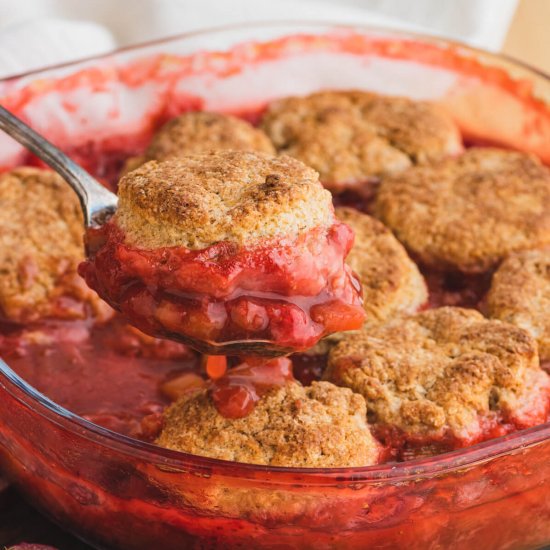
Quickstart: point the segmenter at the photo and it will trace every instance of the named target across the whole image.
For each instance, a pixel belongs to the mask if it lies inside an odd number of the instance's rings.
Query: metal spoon
[[[6,109],[0,105],[0,129],[2,130],[31,151],[65,179],[78,196],[84,216],[86,226],[100,226],[116,211],[118,199],[116,195],[105,188],[86,171],[51,143]],[[245,354],[254,355],[275,356],[286,355],[294,350],[282,347],[273,342],[262,340],[247,340],[222,342],[198,341],[177,333],[165,333],[164,337],[184,343],[204,353],[214,355],[240,355]]]
[[[114,193],[110,192],[81,167],[50,142],[36,132],[25,123],[6,109],[0,105],[0,128],[14,139],[27,148],[59,174],[72,188],[78,196],[84,216],[85,226],[92,226],[100,225],[116,211],[118,198]]]

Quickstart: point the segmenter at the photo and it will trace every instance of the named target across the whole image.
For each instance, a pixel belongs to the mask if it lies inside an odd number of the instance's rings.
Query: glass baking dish
[[[146,549],[157,548],[263,548],[512,549],[537,548],[550,543],[550,423],[432,458],[361,468],[337,469],[284,469],[232,463],[173,452],[103,429],[51,402],[0,361],[0,468],[22,491],[30,501],[58,523],[98,548]],[[376,29],[301,23],[249,25],[192,33],[75,64],[66,65],[0,82],[0,102],[26,120],[110,185],[114,185],[123,158],[140,152],[159,123],[184,110],[197,108],[238,113],[253,119],[268,100],[291,94],[303,94],[323,88],[357,88],[436,101],[451,113],[463,131],[467,144],[493,144],[534,152],[550,164],[550,79],[535,70],[511,60],[440,39]],[[35,161],[18,145],[2,134],[0,138],[0,167],[5,168]]]

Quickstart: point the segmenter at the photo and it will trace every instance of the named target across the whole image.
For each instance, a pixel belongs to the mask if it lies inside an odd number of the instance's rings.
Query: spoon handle
[[[79,199],[84,216],[86,226],[101,224],[107,216],[115,211],[117,203],[117,196],[105,188],[86,171],[72,160],[60,150],[17,117],[0,105],[0,129],[9,135],[36,155],[66,180],[76,193]]]

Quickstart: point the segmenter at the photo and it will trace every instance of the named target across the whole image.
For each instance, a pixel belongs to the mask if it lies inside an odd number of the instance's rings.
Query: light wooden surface
[[[502,51],[550,74],[550,0],[520,0]]]

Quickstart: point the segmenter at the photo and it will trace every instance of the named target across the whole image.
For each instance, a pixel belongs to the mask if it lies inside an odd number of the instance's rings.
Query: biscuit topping
[[[325,379],[363,394],[366,399],[369,419],[380,434],[392,430],[410,443],[446,443],[449,448],[467,445],[508,431],[538,424],[546,420],[550,403],[550,378],[539,366],[536,343],[524,330],[499,321],[488,321],[477,311],[454,308],[439,308],[407,317],[394,319],[384,325],[364,328],[361,332],[344,336],[342,340],[330,353]]]
[[[167,409],[164,416],[164,427],[156,443],[167,448],[219,459],[264,465],[294,467],[335,467],[364,466],[376,463],[379,455],[379,446],[370,433],[367,425],[364,398],[344,388],[339,388],[326,382],[315,382],[306,388],[295,382],[289,382],[271,390],[260,399],[251,413],[243,418],[227,418],[218,412],[208,392],[203,390],[184,397]]]
[[[323,183],[334,190],[365,183],[370,180],[401,171],[414,164],[421,164],[459,153],[462,149],[460,134],[451,119],[436,106],[403,98],[383,96],[372,93],[356,91],[326,91],[312,94],[308,96],[285,98],[272,103],[262,121],[262,126],[280,152],[296,157],[317,170]]]
[[[134,170],[146,162],[152,160],[163,161],[216,150],[252,151],[275,154],[275,148],[265,133],[242,119],[230,115],[208,112],[194,111],[182,114],[169,121],[156,132],[143,156],[128,158],[124,169],[125,173]]]
[[[116,223],[124,230],[127,243],[144,248],[155,248],[171,246],[184,246],[190,249],[199,249],[220,241],[228,241],[241,244],[279,236],[295,236],[317,226],[329,226],[334,220],[330,193],[322,188],[315,171],[289,157],[273,157],[264,154],[229,151],[219,151],[159,163],[150,162],[123,177],[119,185],[119,205],[115,218]]]
[[[144,161],[155,160],[161,161],[206,152],[210,150],[233,150],[254,151],[275,154],[275,148],[262,130],[255,128],[246,121],[233,116],[207,112],[190,112],[181,115],[169,121],[155,134],[144,155]]]
[[[402,174],[384,179],[380,187],[376,202],[376,214],[422,262],[434,268],[454,270],[471,273],[479,273],[490,269],[511,252],[543,246],[550,243],[550,171],[535,157],[527,154],[487,148],[472,148],[456,159],[450,159],[432,166],[415,167]]]
[[[493,276],[491,287],[487,299],[488,312],[490,316],[513,324],[524,329],[537,340],[541,361],[550,361],[550,247],[513,254],[503,262]]]
[[[1,174],[0,180],[0,318],[19,323],[34,321],[45,317],[68,318],[80,318],[86,316],[86,310],[89,304],[94,311],[101,306],[76,273],[77,264],[84,258],[83,239],[83,220],[77,197],[67,184],[54,172],[28,167]]]
[[[363,289],[363,303],[367,316],[367,322],[380,322],[399,312],[413,313],[428,300],[427,291],[423,278],[414,262],[409,258],[404,248],[387,228],[377,220],[352,208],[336,208],[336,217],[351,227],[355,234],[354,245],[345,261],[358,276]]]

